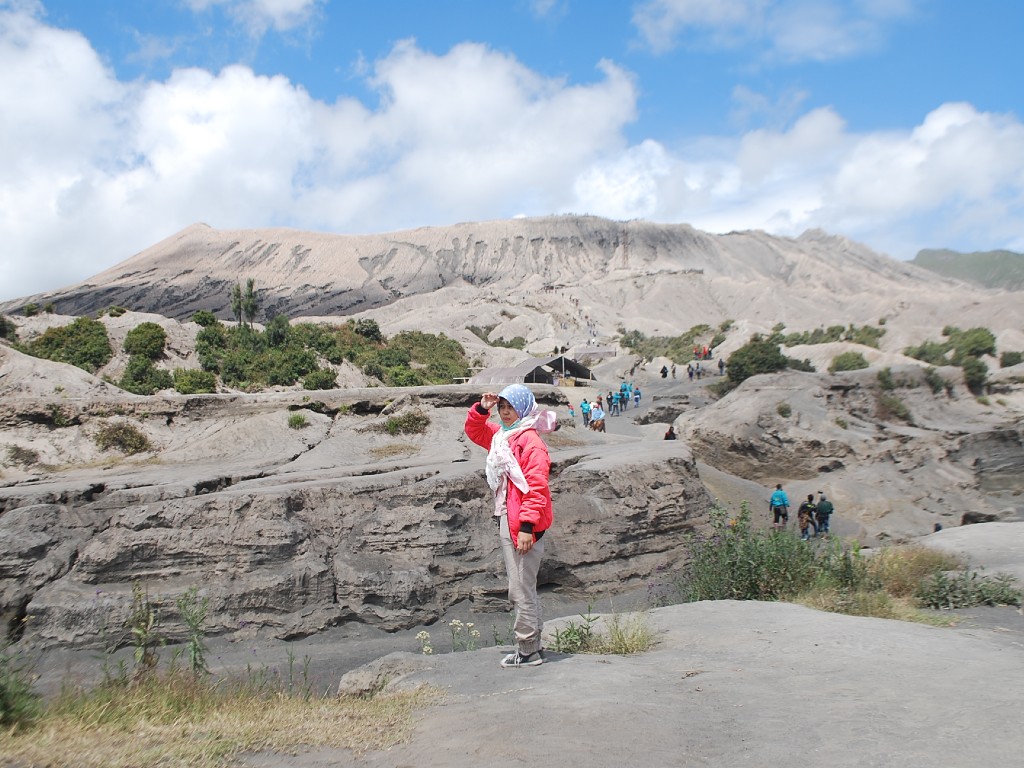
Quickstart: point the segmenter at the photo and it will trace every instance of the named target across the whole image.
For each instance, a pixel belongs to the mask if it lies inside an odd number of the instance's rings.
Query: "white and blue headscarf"
[[[536,404],[535,398],[531,390],[523,384],[513,384],[507,386],[499,393],[498,397],[504,399],[510,403],[520,419],[531,413]],[[510,427],[505,427],[505,429],[513,429],[516,425],[515,424]]]

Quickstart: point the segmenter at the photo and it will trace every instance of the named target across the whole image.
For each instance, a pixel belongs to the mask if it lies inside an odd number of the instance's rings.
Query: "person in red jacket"
[[[544,550],[543,538],[553,519],[549,480],[550,461],[546,445],[538,433],[554,431],[558,422],[554,412],[539,408],[531,391],[525,385],[515,384],[504,388],[499,394],[487,392],[468,410],[464,432],[475,443],[488,450],[486,465],[487,482],[494,494],[494,514],[499,527],[499,536],[509,582],[509,598],[515,610],[514,631],[517,651],[504,657],[500,663],[505,669],[543,664],[541,603],[537,591],[537,577]],[[490,412],[496,405],[500,424],[489,421]]]

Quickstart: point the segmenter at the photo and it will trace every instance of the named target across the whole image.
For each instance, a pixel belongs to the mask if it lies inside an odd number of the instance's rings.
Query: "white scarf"
[[[495,494],[495,506],[494,513],[495,517],[507,514],[506,499],[509,480],[524,494],[528,492],[530,488],[518,462],[512,453],[509,444],[509,438],[516,433],[529,429],[534,429],[538,432],[545,433],[553,431],[558,419],[554,412],[540,409],[536,404],[533,409],[510,429],[501,428],[494,434],[486,462],[485,469],[488,484]]]

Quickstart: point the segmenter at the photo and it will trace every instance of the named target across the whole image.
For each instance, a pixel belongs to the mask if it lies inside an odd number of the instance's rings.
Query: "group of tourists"
[[[606,399],[604,395],[598,395],[595,401],[591,402],[584,398],[580,404],[579,408],[584,427],[600,432],[606,432],[605,420],[606,416],[616,416],[627,410],[632,402],[634,408],[639,408],[642,396],[641,390],[631,382],[623,382],[617,390],[609,390]],[[575,408],[569,404],[569,416],[575,420]]]
[[[834,506],[827,498],[823,491],[819,491],[819,500],[815,502],[813,493],[807,495],[807,499],[800,504],[797,511],[797,521],[802,539],[806,541],[813,537],[827,537],[830,530],[830,518],[834,511]],[[788,497],[781,484],[777,484],[769,502],[769,512],[773,517],[773,527],[779,529],[784,528],[788,522],[790,503]]]

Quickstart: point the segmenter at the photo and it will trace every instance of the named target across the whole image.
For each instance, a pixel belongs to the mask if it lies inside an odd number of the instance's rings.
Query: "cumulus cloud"
[[[216,73],[196,68],[176,70],[164,80],[121,82],[80,34],[47,26],[36,12],[0,12],[0,257],[0,300],[52,289],[87,278],[199,220],[219,228],[285,226],[321,231],[380,232],[426,225],[569,212],[690,224],[714,232],[756,228],[791,236],[813,226],[858,239],[898,257],[911,257],[921,246],[1014,247],[1024,226],[1024,126],[1014,115],[983,112],[966,103],[942,104],[908,130],[867,133],[852,131],[837,110],[826,108],[801,111],[799,95],[781,105],[786,114],[766,127],[732,136],[708,136],[671,146],[651,139],[627,140],[625,131],[636,116],[639,85],[614,62],[600,62],[589,84],[543,76],[508,54],[469,42],[437,55],[406,39],[364,69],[361,82],[379,97],[372,106],[347,96],[325,103],[284,77],[265,77],[237,64]],[[736,100],[766,110],[754,93],[739,92]]]
[[[244,27],[252,34],[257,37],[262,35],[269,29],[282,32],[305,26],[311,22],[326,0],[185,0],[187,6],[194,11],[201,12],[217,7],[222,9],[231,18]]]
[[[646,43],[656,53],[664,53],[682,42],[731,49],[743,47],[759,51],[766,57],[790,61],[821,61],[848,57],[874,47],[883,39],[888,24],[910,17],[915,11],[914,0],[816,0],[812,3],[805,0],[648,0],[637,7],[632,20]]]
[[[443,56],[422,51],[412,40],[402,42],[369,69],[366,82],[381,96],[374,110],[349,97],[325,104],[285,78],[259,76],[246,66],[231,66],[216,74],[200,69],[175,70],[166,80],[121,84],[80,34],[48,27],[36,15],[0,13],[0,63],[6,75],[0,82],[0,201],[5,251],[0,256],[0,294],[10,297],[40,290],[87,277],[197,220],[224,228],[284,225],[331,231],[377,231],[454,221],[504,217],[518,211],[553,212],[573,206],[575,180],[597,159],[624,150],[623,126],[635,116],[636,91],[630,75],[608,62],[600,63],[593,83],[583,85],[542,77],[509,56],[475,44],[460,44]]]

